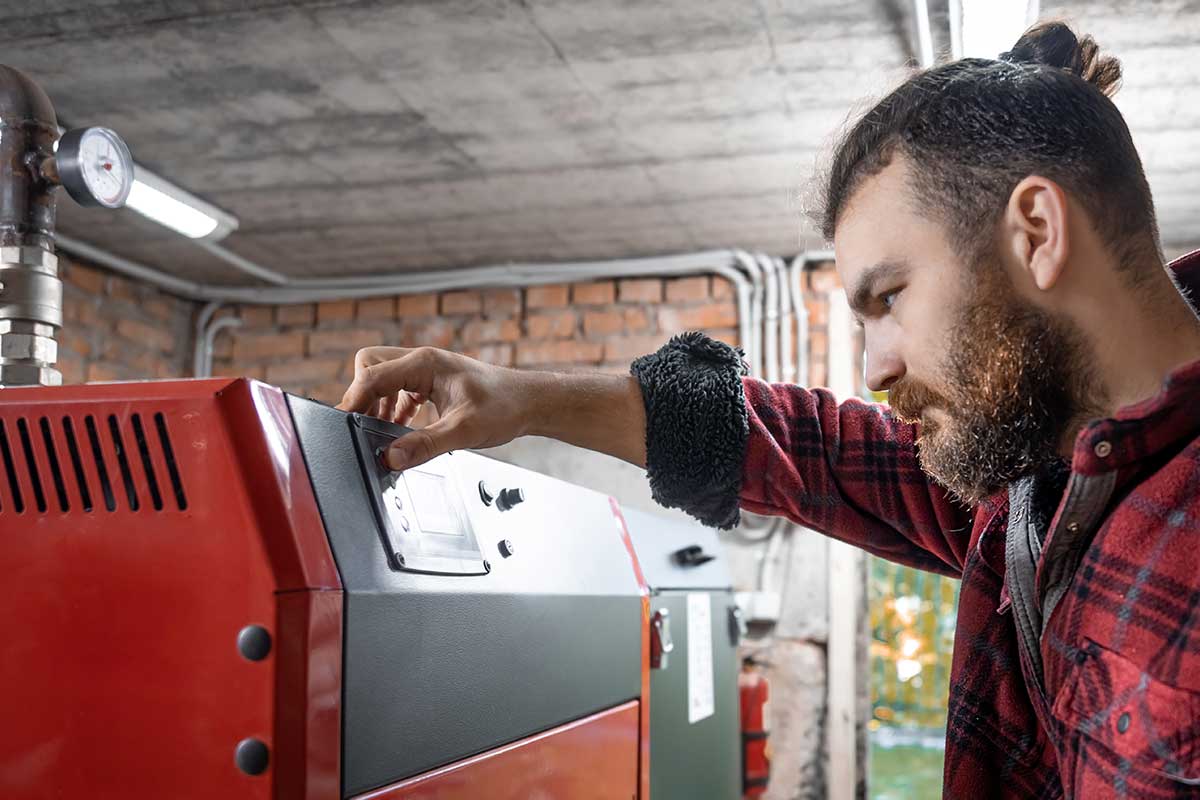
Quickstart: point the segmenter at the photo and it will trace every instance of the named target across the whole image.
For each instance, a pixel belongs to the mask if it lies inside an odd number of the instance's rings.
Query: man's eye
[[[891,309],[893,306],[901,290],[899,289],[895,289],[884,293],[880,295],[880,301],[886,308]]]

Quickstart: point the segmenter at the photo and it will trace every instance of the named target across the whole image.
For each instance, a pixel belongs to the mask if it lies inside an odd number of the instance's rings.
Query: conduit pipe
[[[779,312],[780,306],[779,278],[774,259],[759,253],[756,258],[763,273],[764,282],[763,321],[763,348],[764,364],[762,376],[766,381],[774,383],[780,380],[779,360],[780,318]]]

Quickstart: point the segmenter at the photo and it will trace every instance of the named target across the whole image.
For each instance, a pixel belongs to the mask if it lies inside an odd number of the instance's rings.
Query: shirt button
[[[1101,458],[1106,458],[1112,453],[1112,446],[1110,442],[1106,441],[1099,441],[1094,447],[1094,451],[1097,456]]]
[[[1119,716],[1117,723],[1117,732],[1123,734],[1128,730],[1130,723],[1130,715],[1128,712],[1124,712]]]
[[[1069,532],[1074,533],[1079,532],[1080,526],[1078,522],[1073,521],[1066,524],[1066,528]]]

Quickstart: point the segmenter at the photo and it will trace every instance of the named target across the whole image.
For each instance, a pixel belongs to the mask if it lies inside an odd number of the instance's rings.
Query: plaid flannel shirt
[[[962,579],[950,688],[944,783],[947,798],[1200,798],[1200,360],[1170,374],[1159,395],[1089,424],[1078,434],[1065,493],[1046,530],[1036,532],[1040,551],[1034,583],[1036,652],[1025,652],[1006,584],[1006,558],[1012,489],[970,510],[956,504],[920,470],[916,452],[917,426],[898,421],[886,406],[850,400],[839,404],[829,392],[743,379],[749,429],[740,490],[740,507],[761,514],[781,515],[887,559]],[[1200,253],[1172,264],[1180,283],[1200,293]]]

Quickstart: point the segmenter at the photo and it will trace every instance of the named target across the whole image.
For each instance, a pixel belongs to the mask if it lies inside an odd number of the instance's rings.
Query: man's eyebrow
[[[848,297],[849,305],[856,315],[863,315],[869,306],[879,284],[900,274],[907,272],[909,265],[904,261],[884,261],[869,267],[861,273],[854,288]]]

